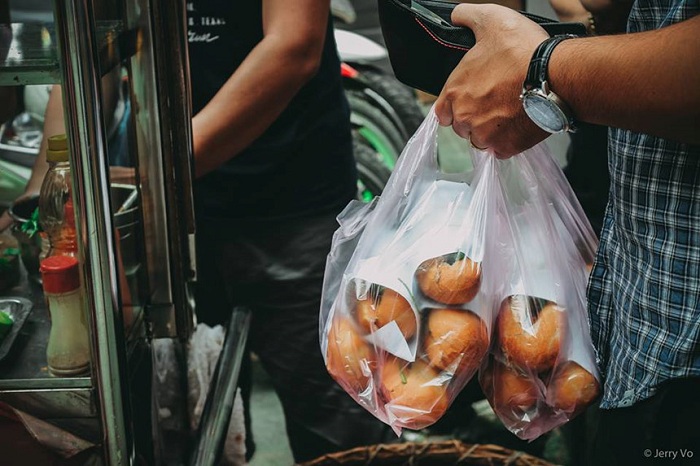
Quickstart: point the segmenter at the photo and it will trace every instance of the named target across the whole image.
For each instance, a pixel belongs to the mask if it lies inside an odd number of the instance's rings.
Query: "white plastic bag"
[[[188,347],[187,366],[188,394],[187,399],[191,431],[196,431],[202,413],[213,374],[224,343],[225,333],[223,327],[219,325],[212,327],[199,323],[190,339]],[[239,388],[236,393],[230,421],[226,437],[221,464],[229,466],[241,466],[247,464],[245,457],[246,450],[245,443],[245,430],[243,406]]]
[[[480,153],[477,164],[493,165],[498,178],[492,190],[494,214],[492,227],[497,242],[489,242],[488,252],[489,260],[502,279],[494,285],[494,337],[489,357],[485,361],[480,374],[482,388],[497,415],[512,432],[524,439],[533,439],[573,418],[600,395],[600,384],[586,317],[586,287],[588,274],[597,243],[595,235],[562,172],[543,144],[508,160],[497,160],[488,154]]]
[[[338,383],[359,403],[399,433],[402,428],[420,429],[434,423],[442,416],[453,399],[476,372],[489,346],[492,311],[484,278],[488,273],[484,258],[487,194],[478,184],[469,185],[464,174],[448,175],[441,172],[437,162],[437,121],[432,111],[405,149],[382,196],[371,209],[348,209],[341,217],[327,265],[321,314],[321,342],[328,370]]]
[[[369,208],[348,208],[341,217],[327,265],[320,328],[322,348],[329,373],[356,401],[399,433],[402,428],[419,429],[436,422],[479,367],[481,386],[498,416],[513,433],[530,440],[572,418],[599,395],[600,389],[586,317],[586,283],[597,240],[559,167],[542,145],[510,159],[500,161],[488,153],[476,152],[473,179],[464,174],[443,174],[437,164],[437,120],[432,110],[404,151],[381,198]]]

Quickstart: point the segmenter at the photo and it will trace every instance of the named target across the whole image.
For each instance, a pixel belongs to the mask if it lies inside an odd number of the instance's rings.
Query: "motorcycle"
[[[381,45],[357,33],[336,27],[334,33],[338,51],[341,61],[341,74],[343,78],[343,84],[351,109],[351,122],[362,139],[380,155],[383,164],[392,169],[406,143],[422,122],[425,116],[417,100],[414,90],[399,82],[391,72],[387,72],[381,65],[389,58],[386,49]],[[352,24],[356,19],[355,9],[349,0],[331,0],[331,11],[335,20],[347,25]]]

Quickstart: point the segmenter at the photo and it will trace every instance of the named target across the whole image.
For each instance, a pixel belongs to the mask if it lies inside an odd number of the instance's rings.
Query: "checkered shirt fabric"
[[[588,289],[591,331],[604,381],[602,408],[626,407],[653,395],[657,386],[667,379],[700,375],[700,146],[694,146],[620,129],[610,129],[609,164],[611,187],[599,251]],[[700,12],[698,1],[643,1],[635,2],[628,24],[628,32],[656,29],[687,19]]]

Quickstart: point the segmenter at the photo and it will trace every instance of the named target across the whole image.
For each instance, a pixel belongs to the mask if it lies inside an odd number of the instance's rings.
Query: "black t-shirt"
[[[356,193],[356,177],[351,141],[348,106],[343,92],[337,52],[330,18],[319,71],[300,91],[281,115],[260,138],[217,170],[195,181],[195,204],[198,218],[221,218],[226,219],[249,218],[259,219],[303,216],[342,208]],[[261,0],[188,0],[187,4],[191,83],[194,114],[204,107],[263,37]]]

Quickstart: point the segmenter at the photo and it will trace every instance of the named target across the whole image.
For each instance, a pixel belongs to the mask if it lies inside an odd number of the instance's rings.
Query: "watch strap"
[[[535,88],[541,88],[543,83],[548,80],[548,64],[554,49],[558,45],[563,41],[572,38],[579,37],[575,35],[568,34],[553,36],[545,40],[537,47],[532,56],[523,88],[527,90]]]

